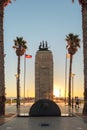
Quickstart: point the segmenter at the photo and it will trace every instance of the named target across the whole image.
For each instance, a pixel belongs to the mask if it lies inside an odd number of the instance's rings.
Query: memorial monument
[[[40,42],[39,48],[37,52],[36,51],[35,62],[35,101],[42,99],[48,99],[52,100],[53,98],[53,57],[52,53],[48,48],[47,40],[46,42],[42,41],[43,42]]]

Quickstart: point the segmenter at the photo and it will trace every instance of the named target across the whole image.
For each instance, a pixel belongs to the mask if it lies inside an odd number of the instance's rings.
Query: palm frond
[[[16,37],[15,41],[14,39],[14,44],[15,48],[21,48],[21,47],[25,49],[27,49],[27,47],[26,43],[28,43],[22,38],[24,37]]]
[[[68,52],[72,54],[72,55],[75,54],[78,49],[79,47],[80,49],[80,42],[79,35],[75,35],[72,33],[68,33],[70,34],[66,35],[66,39],[67,43],[66,48],[68,51]]]

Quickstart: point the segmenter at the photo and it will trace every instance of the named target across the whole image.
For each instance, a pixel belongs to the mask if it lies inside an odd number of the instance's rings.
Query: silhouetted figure
[[[43,44],[43,50],[44,48],[44,41],[42,42]]]
[[[40,41],[39,50],[48,50],[48,47],[47,42],[46,40],[44,44],[44,41],[42,41],[41,43]]]
[[[79,108],[79,102],[80,104],[78,97],[75,97],[75,108]]]

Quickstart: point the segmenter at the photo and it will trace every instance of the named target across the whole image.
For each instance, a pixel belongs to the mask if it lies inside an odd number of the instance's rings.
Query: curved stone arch
[[[61,111],[59,107],[54,101],[47,99],[41,99],[37,101],[31,106],[29,113],[29,116],[33,117],[44,116],[61,116]]]

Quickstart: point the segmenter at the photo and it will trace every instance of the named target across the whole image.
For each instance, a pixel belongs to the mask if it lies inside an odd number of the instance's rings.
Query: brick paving
[[[87,124],[81,119],[77,117],[73,116],[74,117],[16,117],[12,119],[12,120],[5,123],[0,126],[0,130],[87,130]]]
[[[60,103],[59,105],[61,109],[62,115],[64,116],[60,117],[26,117],[22,116],[18,117],[13,113],[9,113],[4,116],[5,117],[0,117],[0,130],[26,130],[24,129],[29,130],[43,130],[41,129],[48,130],[59,130],[57,129],[62,130],[87,130],[87,116],[83,116],[82,113],[82,106],[79,106],[81,107],[77,109],[73,108],[73,110],[69,108],[67,104],[65,105],[64,103]],[[29,110],[29,105],[27,104],[24,108],[22,105],[21,109],[21,112],[23,112],[25,111],[22,111],[25,107],[26,109],[26,114]],[[66,116],[72,113],[72,115],[75,115],[73,116]],[[14,109],[14,107],[13,109],[11,105],[11,109],[15,110]],[[20,113],[22,114],[24,113]]]

